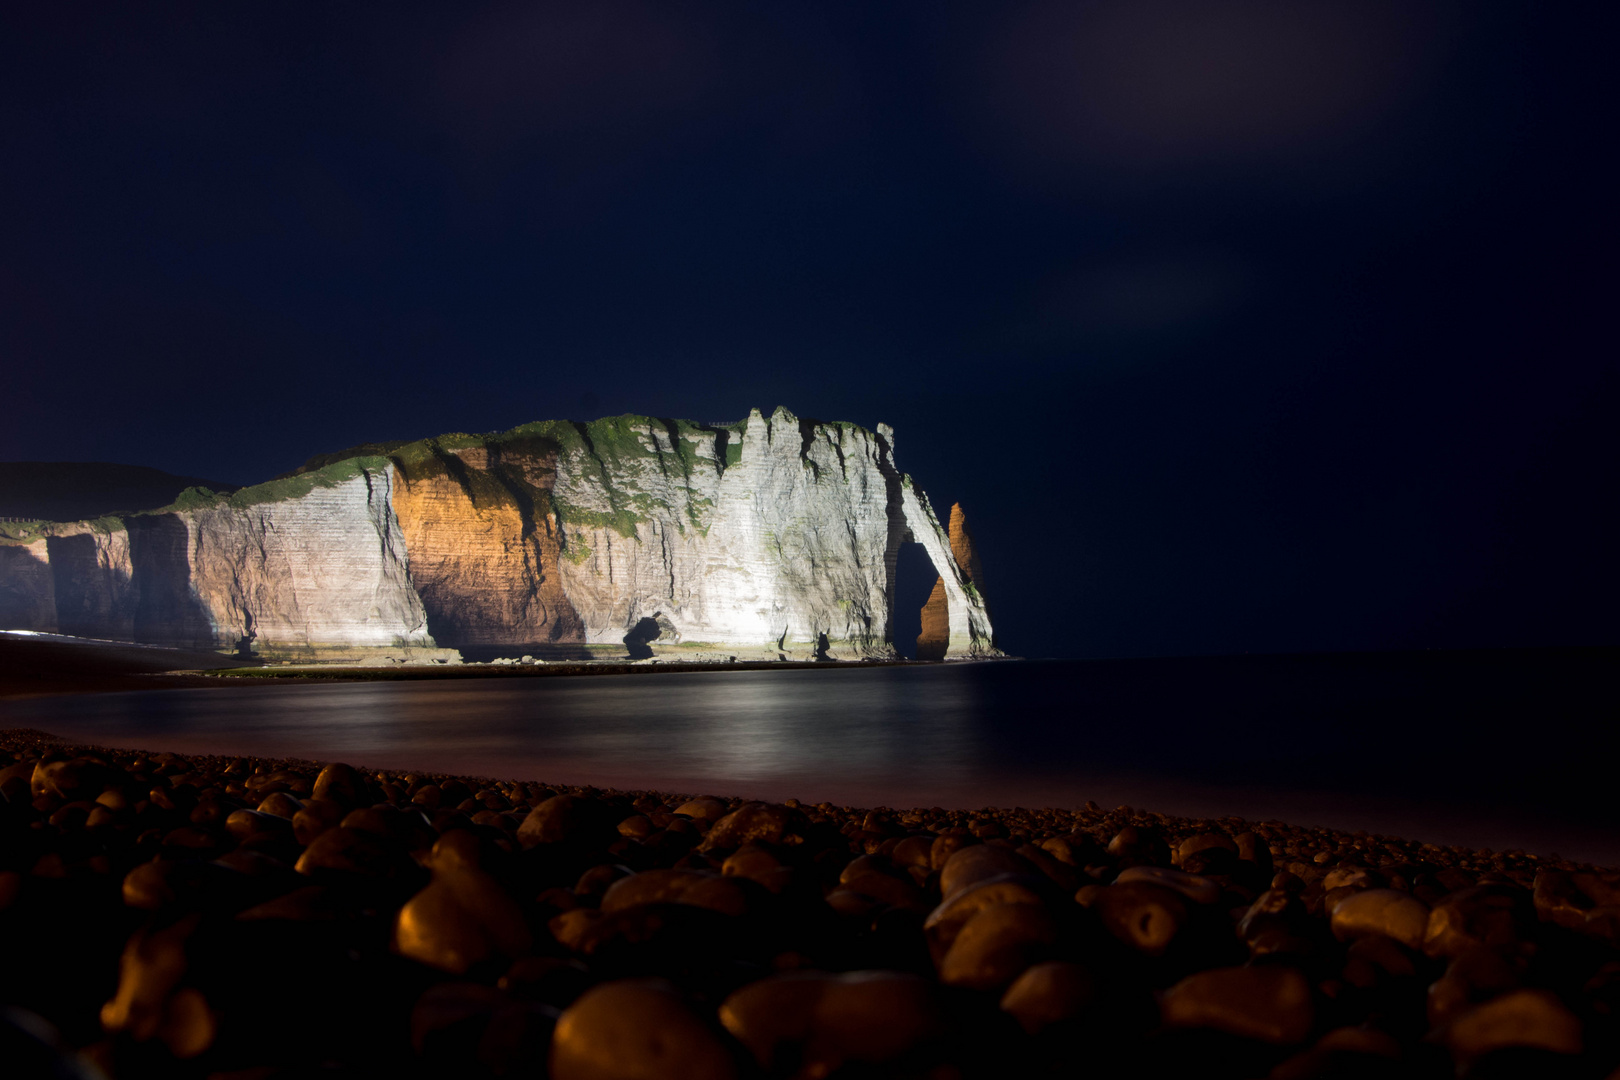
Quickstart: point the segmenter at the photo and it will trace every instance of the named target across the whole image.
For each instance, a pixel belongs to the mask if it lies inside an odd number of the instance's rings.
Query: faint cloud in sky
[[[1136,172],[1193,165],[1258,165],[1293,157],[1313,157],[1355,144],[1385,123],[1420,86],[1442,55],[1440,20],[1433,5],[1355,0],[1320,0],[1304,3],[1275,0],[1109,0],[1097,3],[1035,3],[1020,10],[989,36],[973,110],[986,135],[1029,167],[1099,166]]]
[[[500,140],[532,134],[572,132],[626,125],[633,127],[693,107],[717,79],[720,59],[714,34],[690,8],[631,0],[595,0],[589,3],[567,2],[507,5],[491,9],[462,29],[442,61],[435,88],[437,103],[450,120],[475,140]]]
[[[1254,289],[1256,275],[1248,265],[1220,252],[1184,251],[1133,257],[1100,266],[1091,266],[1050,283],[1035,298],[1032,312],[1015,336],[1023,344],[1038,348],[1061,348],[1090,341],[1126,339],[1148,340],[1194,328],[1222,316],[1245,301]]]

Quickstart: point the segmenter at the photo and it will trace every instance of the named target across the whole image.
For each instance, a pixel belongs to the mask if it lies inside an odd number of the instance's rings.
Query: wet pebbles
[[[220,1078],[546,1076],[567,1080],[623,1078],[1124,1076],[1251,1077],[1611,1077],[1620,1059],[1620,873],[1512,852],[1464,851],[1391,838],[1234,820],[1186,820],[1132,810],[887,810],[600,790],[296,762],[147,753],[65,745],[35,732],[0,732],[0,1075]]]

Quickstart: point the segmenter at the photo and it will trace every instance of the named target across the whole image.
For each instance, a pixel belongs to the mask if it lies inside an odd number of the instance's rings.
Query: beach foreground
[[[535,1075],[594,1077],[1134,1075],[1281,1076],[1607,1075],[1619,1057],[1618,876],[1591,866],[1269,823],[1173,818],[1138,810],[869,810],[370,770],[339,764],[194,756],[68,745],[37,731],[0,732],[0,940],[6,957],[0,1001],[43,1018],[61,1034],[54,1050],[26,1014],[9,1013],[11,1053],[104,1076]]]

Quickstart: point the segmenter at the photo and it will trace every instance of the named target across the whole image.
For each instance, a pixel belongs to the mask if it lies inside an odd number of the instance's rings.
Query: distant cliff
[[[84,636],[236,650],[272,657],[358,657],[371,652],[431,656],[433,649],[458,649],[471,658],[527,652],[543,657],[682,655],[693,658],[871,658],[891,656],[895,562],[901,543],[920,542],[939,575],[931,624],[936,654],[956,658],[996,655],[984,601],[921,491],[893,465],[893,431],[806,420],[780,410],[717,426],[628,415],[585,423],[547,420],[493,435],[450,435],[408,444],[381,444],[227,496],[194,487],[161,511],[69,523],[0,524],[0,628],[51,630]]]
[[[0,462],[0,518],[63,521],[97,517],[108,513],[144,511],[169,506],[187,487],[202,486],[229,491],[234,487],[199,478],[174,475],[154,468],[97,462],[23,462]]]

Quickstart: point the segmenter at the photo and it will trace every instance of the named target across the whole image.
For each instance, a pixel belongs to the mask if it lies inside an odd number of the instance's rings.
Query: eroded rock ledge
[[[548,659],[669,655],[693,659],[856,659],[892,657],[895,558],[902,543],[921,543],[939,575],[944,617],[935,620],[946,658],[999,656],[982,595],[921,490],[895,466],[893,429],[801,419],[781,408],[724,425],[626,415],[585,423],[549,420],[490,435],[456,435],[322,456],[298,472],[226,496],[195,487],[165,510],[72,523],[6,523],[0,536],[0,627],[238,652],[268,659],[325,660],[443,649],[477,660],[526,653]]]
[[[36,732],[4,732],[0,750],[0,1001],[40,1014],[61,1033],[68,1050],[26,1044],[39,1061],[79,1052],[111,1076],[206,1077],[542,1075],[568,1080],[623,1077],[1024,1076],[1607,1076],[1620,1058],[1620,874],[1558,860],[1263,822],[1174,818],[1133,809],[891,810],[574,787],[289,761],[164,754],[64,745]]]

